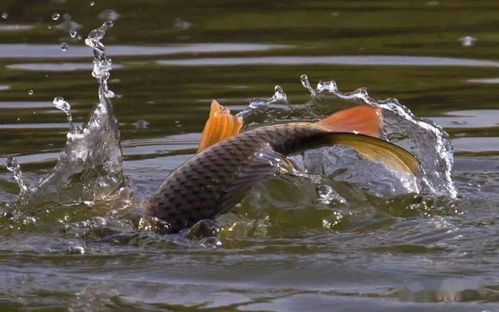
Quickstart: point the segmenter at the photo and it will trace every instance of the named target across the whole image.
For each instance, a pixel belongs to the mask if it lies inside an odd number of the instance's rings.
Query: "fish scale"
[[[289,153],[287,146],[297,145],[295,141],[328,131],[312,124],[297,124],[295,125],[286,125],[266,126],[247,131],[210,147],[196,155],[178,168],[167,178],[149,202],[149,214],[163,220],[167,221],[171,227],[167,232],[176,232],[197,222],[202,219],[212,218],[227,209],[225,201],[220,199],[226,198],[228,202],[232,202],[231,198],[241,198],[244,192],[254,184],[253,180],[244,185],[242,193],[227,194],[225,190],[231,184],[244,181],[238,181],[239,175],[248,164],[259,159],[258,153],[268,145],[275,151],[274,157],[279,157],[279,153]],[[278,168],[263,161],[265,176],[254,177],[259,180],[273,173]]]
[[[288,173],[294,170],[291,163],[284,156],[304,149],[323,145],[342,144],[350,146],[365,157],[383,162],[387,166],[393,169],[414,173],[418,171],[418,162],[410,153],[395,145],[377,138],[381,125],[381,117],[375,108],[360,106],[341,111],[315,123],[302,122],[265,126],[238,133],[242,122],[233,116],[219,104],[215,102],[202,135],[199,153],[177,168],[161,185],[151,198],[147,210],[147,214],[167,222],[168,226],[163,231],[169,233],[175,233],[203,219],[211,219],[229,210],[237,204],[251,187],[265,178],[280,173]]]

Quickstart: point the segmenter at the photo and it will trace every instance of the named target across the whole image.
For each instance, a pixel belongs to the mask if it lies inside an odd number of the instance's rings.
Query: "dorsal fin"
[[[231,114],[229,110],[226,109],[215,100],[213,100],[211,104],[210,113],[209,118],[206,123],[201,137],[199,146],[197,151],[198,153],[212,145],[238,134],[243,125],[243,121],[242,117],[237,117]]]
[[[379,137],[379,133],[382,125],[382,117],[379,109],[364,105],[363,105],[339,111],[317,122],[317,124],[328,129],[328,130],[336,132],[354,132],[375,137]]]

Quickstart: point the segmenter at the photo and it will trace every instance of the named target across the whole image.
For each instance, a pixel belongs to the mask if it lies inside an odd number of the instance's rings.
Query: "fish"
[[[254,185],[268,177],[280,174],[291,174],[296,171],[292,163],[285,156],[316,147],[338,144],[350,146],[365,158],[382,163],[390,169],[416,175],[420,170],[419,161],[405,149],[379,138],[382,127],[382,116],[379,109],[371,106],[362,105],[342,110],[318,121],[312,122],[302,121],[262,126],[242,131],[244,123],[242,118],[234,115],[216,101],[212,101],[209,116],[202,133],[199,146],[196,154],[172,172],[164,181],[148,201],[147,215],[164,221],[166,225],[160,232],[165,233],[176,233],[191,226],[204,219],[212,219],[231,210]]]

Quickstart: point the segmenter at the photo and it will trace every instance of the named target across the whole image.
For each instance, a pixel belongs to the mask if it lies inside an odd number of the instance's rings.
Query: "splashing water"
[[[94,65],[92,76],[97,79],[99,86],[98,95],[99,101],[94,107],[87,125],[83,128],[77,127],[73,124],[70,104],[61,97],[54,98],[53,102],[54,106],[66,114],[69,124],[69,128],[66,145],[52,173],[44,179],[29,192],[24,188],[25,192],[21,192],[21,197],[29,196],[31,201],[42,202],[54,202],[67,205],[82,203],[88,203],[105,198],[124,185],[125,181],[122,171],[122,153],[119,138],[119,130],[117,122],[112,112],[111,98],[115,95],[108,87],[107,81],[112,67],[112,62],[105,52],[105,47],[101,42],[107,30],[112,27],[112,23],[107,22],[91,32],[85,42],[94,52]]]
[[[311,98],[308,103],[301,105],[290,105],[281,87],[276,86],[274,96],[268,100],[258,99],[251,100],[248,109],[239,113],[250,127],[264,123],[273,123],[277,121],[314,120],[321,118],[331,112],[331,106],[324,113],[324,102],[329,101],[333,97],[342,101],[373,106],[381,109],[383,117],[383,136],[413,153],[420,162],[422,171],[417,179],[409,175],[391,172],[385,172],[382,166],[363,159],[357,155],[352,155],[351,150],[340,147],[328,147],[318,150],[305,151],[300,155],[290,157],[300,169],[343,180],[357,182],[369,189],[373,189],[375,194],[382,196],[387,196],[408,193],[418,193],[456,198],[457,194],[451,175],[453,160],[453,149],[447,133],[439,126],[430,121],[419,119],[406,107],[401,104],[395,99],[390,99],[379,101],[370,98],[366,89],[361,88],[347,94],[339,91],[335,81],[320,81],[316,88],[312,87],[307,75],[302,75],[300,79],[302,86],[310,92]],[[348,168],[348,172],[342,172],[344,168]],[[340,102],[340,108],[345,104]]]
[[[17,161],[14,157],[8,157],[6,161],[6,169],[13,173],[14,178],[18,185],[20,189],[20,196],[22,196],[27,193],[29,189],[25,182],[24,183],[22,172],[20,166]]]
[[[380,101],[370,98],[366,89],[361,88],[349,93],[344,93],[339,91],[335,81],[325,81],[318,83],[316,90],[319,95],[331,94],[341,99],[349,101],[359,101],[365,104],[376,107],[381,108],[384,120],[384,124],[383,131],[387,138],[408,150],[416,156],[420,162],[423,171],[421,176],[424,187],[422,191],[432,193],[438,195],[446,195],[454,198],[458,195],[451,175],[453,163],[453,149],[448,135],[442,128],[431,121],[418,118],[406,107],[400,103],[395,99],[388,99]]]
[[[306,174],[296,174],[294,180],[281,182],[292,188],[307,188],[311,190],[309,196],[296,205],[309,212],[309,205],[319,208],[311,212],[310,219],[322,221],[316,225],[320,228],[333,229],[350,213],[348,205],[355,197],[364,196],[361,190],[374,190],[375,195],[382,197],[411,193],[425,193],[455,197],[457,193],[451,179],[452,149],[447,134],[439,127],[429,122],[417,118],[405,107],[393,99],[381,101],[372,100],[364,88],[348,93],[340,93],[334,81],[319,82],[316,88],[312,87],[306,75],[301,75],[300,82],[311,94],[311,98],[306,104],[291,105],[283,88],[277,85],[271,98],[251,100],[248,108],[239,113],[249,127],[270,123],[299,120],[316,120],[331,112],[330,106],[325,113],[323,102],[332,97],[348,102],[362,103],[382,109],[384,120],[383,133],[385,137],[409,150],[419,158],[423,171],[417,179],[411,176],[392,172],[381,165],[363,159],[349,148],[337,146],[307,151],[291,157],[297,167]],[[9,159],[8,169],[13,172],[20,189],[20,202],[36,203],[38,207],[50,203],[73,205],[83,203],[90,205],[100,200],[116,201],[123,210],[131,208],[141,209],[142,201],[127,184],[122,167],[123,158],[119,139],[120,135],[111,100],[116,95],[109,89],[108,82],[113,61],[108,57],[102,39],[113,25],[110,21],[91,31],[85,41],[86,45],[92,48],[94,54],[92,75],[98,82],[98,101],[93,109],[87,125],[83,127],[77,126],[73,123],[70,103],[62,97],[54,97],[53,105],[66,114],[69,125],[66,145],[52,173],[35,186],[28,186],[23,180],[21,170],[15,159]],[[107,227],[112,223],[114,228],[128,232],[133,228],[118,215],[112,204],[105,218],[67,224],[69,230],[80,235],[99,227]],[[267,215],[262,218],[255,217],[253,221],[244,221],[252,226],[254,231],[267,233],[268,225],[272,223]],[[358,190],[347,189],[343,183],[352,183],[361,186]],[[261,205],[252,201],[251,194],[246,202],[256,207]],[[138,229],[150,230],[148,226],[140,226],[140,221]],[[230,225],[235,222],[229,217]],[[141,218],[142,223],[150,221]],[[267,190],[264,182],[263,191]]]

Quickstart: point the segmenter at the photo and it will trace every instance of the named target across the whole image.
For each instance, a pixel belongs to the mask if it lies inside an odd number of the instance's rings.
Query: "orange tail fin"
[[[378,137],[382,126],[382,117],[379,109],[363,105],[361,106],[357,106],[352,108],[339,111],[317,122],[317,124],[326,128],[331,131],[340,132],[354,132],[374,137]]]
[[[212,145],[238,134],[243,125],[243,121],[242,117],[237,117],[231,114],[229,110],[226,109],[215,100],[212,100],[209,118],[206,123],[202,134],[197,152],[200,152]]]

